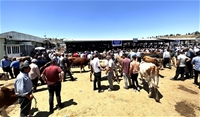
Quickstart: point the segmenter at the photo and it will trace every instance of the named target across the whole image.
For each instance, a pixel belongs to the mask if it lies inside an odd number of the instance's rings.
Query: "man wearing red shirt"
[[[49,67],[45,68],[41,75],[43,80],[46,81],[47,85],[48,85],[49,97],[49,102],[50,108],[49,106],[50,112],[51,113],[55,112],[54,111],[53,108],[54,92],[56,93],[56,96],[59,109],[63,108],[63,104],[61,102],[61,98],[60,94],[61,90],[61,83],[64,76],[64,73],[60,67],[58,67],[55,59],[54,59],[52,60],[51,61],[51,65]]]

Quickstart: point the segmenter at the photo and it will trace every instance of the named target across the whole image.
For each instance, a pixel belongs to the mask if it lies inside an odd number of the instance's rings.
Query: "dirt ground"
[[[196,117],[200,116],[200,90],[197,86],[193,84],[193,79],[188,79],[184,81],[173,81],[169,79],[174,76],[175,72],[175,67],[171,70],[166,68],[165,70],[161,70],[160,74],[164,76],[164,78],[160,78],[159,85],[159,89],[160,103],[156,102],[153,98],[148,98],[148,89],[146,84],[142,85],[140,80],[138,80],[141,87],[142,88],[140,92],[135,92],[131,89],[127,90],[123,88],[124,84],[123,78],[121,78],[120,84],[114,82],[115,91],[108,92],[108,81],[103,78],[101,83],[102,87],[105,91],[102,93],[98,93],[98,91],[93,91],[93,82],[89,82],[89,69],[85,68],[87,72],[79,73],[79,68],[72,68],[73,76],[78,79],[75,81],[70,81],[62,82],[61,98],[64,104],[64,108],[60,110],[56,109],[53,114],[49,115],[48,92],[46,84],[38,87],[38,92],[34,93],[35,98],[37,99],[37,105],[35,105],[35,101],[33,99],[32,106],[32,112],[35,117],[63,117],[86,116],[133,116],[137,117],[142,116],[154,117],[163,116],[170,117],[168,116],[177,117],[181,116],[190,117]],[[19,117],[19,103],[11,106],[7,110],[9,117]],[[13,86],[12,84],[14,80],[10,80],[8,81],[0,81],[0,85],[7,85],[11,84],[9,87]],[[54,96],[54,102],[55,108],[57,103]]]

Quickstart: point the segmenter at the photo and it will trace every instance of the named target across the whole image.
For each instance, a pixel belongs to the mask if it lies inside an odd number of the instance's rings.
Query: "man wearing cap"
[[[52,59],[51,61],[51,65],[49,67],[45,68],[41,75],[43,80],[46,81],[46,82],[48,86],[49,96],[49,109],[50,113],[53,113],[54,112],[53,107],[54,103],[53,105],[54,97],[54,93],[55,91],[56,95],[58,106],[59,109],[63,108],[63,104],[61,102],[61,98],[60,94],[61,90],[61,83],[64,76],[64,73],[61,68],[57,66],[57,63],[55,59]]]
[[[33,86],[33,92],[35,92],[37,88],[38,80],[40,77],[40,71],[36,63],[38,61],[36,59],[32,59],[31,62],[30,67],[31,69],[29,73],[29,77],[31,78]]]
[[[31,107],[31,102],[34,97],[32,93],[32,82],[29,76],[28,75],[29,72],[31,68],[30,67],[28,63],[23,63],[22,65],[21,63],[20,70],[21,71],[18,75],[14,83],[14,87],[15,93],[18,97],[18,101],[20,105],[20,117],[27,117],[29,114]]]

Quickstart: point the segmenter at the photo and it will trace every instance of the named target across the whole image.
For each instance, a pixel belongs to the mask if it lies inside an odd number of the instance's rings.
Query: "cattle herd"
[[[92,59],[95,53],[97,53],[101,54],[101,56],[100,63],[102,68],[105,68],[107,63],[105,59],[106,56],[111,54],[114,55],[115,67],[118,71],[118,73],[121,73],[121,69],[122,63],[123,58],[121,57],[125,52],[129,57],[133,54],[130,53],[136,54],[138,58],[141,58],[140,65],[140,72],[139,72],[142,79],[143,79],[148,83],[149,87],[149,97],[153,96],[152,95],[152,89],[154,89],[156,96],[155,98],[158,103],[159,101],[158,90],[157,90],[159,83],[159,70],[163,68],[163,49],[162,51],[155,49],[142,49],[140,50],[125,51],[119,50],[115,51],[111,50],[106,52],[107,51],[100,53],[97,51],[90,52],[88,51],[82,52],[68,53],[69,56],[68,59],[70,63],[70,67],[80,67],[80,73],[81,73],[85,66],[90,66],[90,62]],[[58,59],[58,66],[59,64],[59,60],[66,53],[58,52],[54,50],[49,50],[45,53],[37,53],[33,56],[20,57],[16,59],[22,63],[25,61],[29,61],[27,62],[31,63],[31,59],[36,59],[40,62],[38,62],[38,67],[40,68],[40,72],[41,72],[47,67],[50,65],[50,61],[53,57]],[[3,116],[6,116],[6,112],[5,109],[17,101],[17,97],[14,92],[14,88],[7,88],[6,86],[2,86],[0,89],[0,111]],[[0,73],[0,79],[2,80],[9,79],[9,76],[7,72],[3,72],[5,73]],[[176,54],[176,50],[174,51]]]

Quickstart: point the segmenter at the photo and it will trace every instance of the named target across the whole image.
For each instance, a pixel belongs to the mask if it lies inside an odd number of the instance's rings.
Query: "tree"
[[[170,36],[175,36],[172,34],[170,34]]]
[[[190,33],[187,34],[190,35]]]
[[[195,34],[196,35],[200,34],[200,32],[198,31],[196,31]]]
[[[181,36],[181,34],[176,34],[176,36]]]

